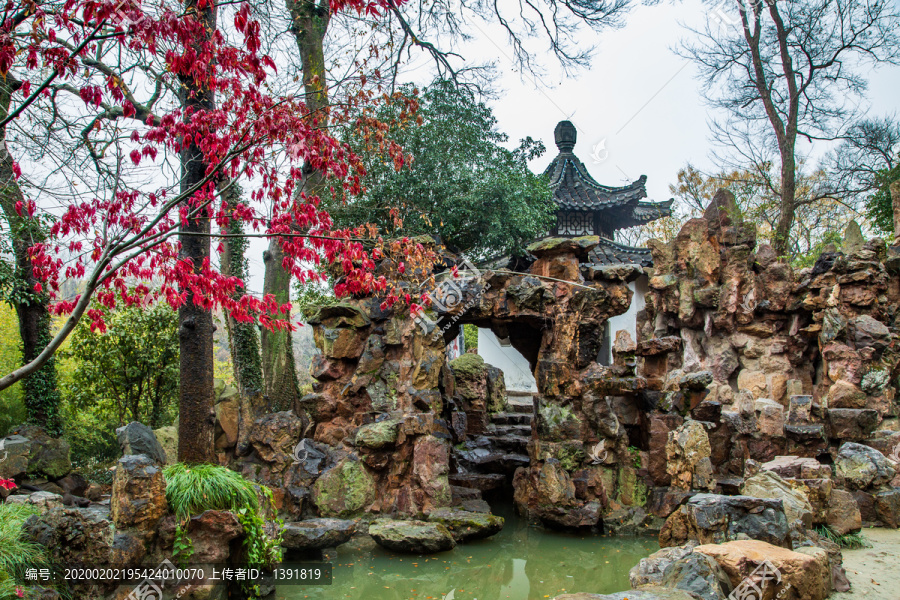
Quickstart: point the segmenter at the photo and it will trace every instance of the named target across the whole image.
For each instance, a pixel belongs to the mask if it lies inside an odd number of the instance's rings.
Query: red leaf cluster
[[[0,23],[0,75],[22,70],[51,74],[47,80],[24,82],[19,89],[20,114],[25,114],[38,95],[45,94],[50,83],[64,81],[76,86],[87,110],[110,113],[116,107],[135,127],[124,168],[147,167],[163,152],[173,155],[197,147],[206,166],[206,181],[191,193],[174,195],[169,190],[120,187],[89,201],[72,202],[54,219],[46,239],[29,249],[34,274],[53,301],[51,312],[62,315],[74,311],[83,297],[59,298],[62,281],[75,278],[87,280],[86,297],[94,294],[95,305],[86,312],[93,330],[104,331],[104,309],[163,300],[176,309],[189,299],[206,309],[226,309],[239,321],[255,321],[272,329],[290,327],[290,305],[242,293],[244,281],[223,275],[209,258],[197,265],[181,256],[180,227],[189,221],[206,220],[222,230],[239,220],[248,233],[277,236],[284,250],[283,267],[302,282],[322,280],[318,264],[339,266],[335,289],[337,295],[378,293],[389,307],[400,301],[417,306],[402,284],[423,271],[420,267],[434,260],[434,253],[407,239],[386,243],[372,226],[337,231],[316,196],[296,195],[296,184],[304,178],[303,167],[323,173],[341,187],[334,194],[359,194],[364,168],[352,150],[320,128],[300,98],[271,95],[263,84],[276,68],[271,58],[261,54],[260,29],[248,3],[238,4],[233,23],[244,39],[240,47],[230,44],[219,31],[206,32],[193,12],[181,13],[160,5],[151,19],[138,0],[70,0],[54,4],[28,1],[6,3]],[[189,89],[216,96],[215,109],[195,110],[172,109],[140,117],[117,75],[102,71],[93,59],[99,44],[119,44],[123,52],[159,59],[170,83],[191,82]],[[392,0],[331,0],[332,11],[351,10],[373,17],[392,7]],[[217,193],[217,186],[227,180],[254,182],[251,194],[237,206],[228,206]],[[399,147],[377,137],[399,170],[407,160]],[[24,218],[36,218],[34,201],[19,202],[15,208]],[[290,165],[285,173],[272,156],[286,148]],[[78,74],[99,70],[105,75],[101,86]],[[393,280],[375,270],[379,261],[390,261]],[[380,137],[383,130],[374,120],[368,124]]]

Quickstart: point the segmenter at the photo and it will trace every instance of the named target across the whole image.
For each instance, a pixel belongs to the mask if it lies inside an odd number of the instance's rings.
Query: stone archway
[[[597,363],[607,319],[627,311],[632,297],[627,283],[641,272],[631,267],[600,268],[583,264],[599,238],[589,236],[581,238],[551,238],[532,245],[529,250],[537,259],[526,272],[495,270],[437,281],[437,287],[448,286],[453,301],[439,302],[416,319],[382,308],[378,299],[364,298],[320,308],[310,320],[321,355],[314,361],[315,393],[303,398],[296,410],[308,413],[312,421],[314,441],[346,451],[347,459],[361,462],[377,493],[368,510],[412,514],[426,512],[449,501],[450,445],[454,439],[452,410],[447,411],[452,375],[443,348],[465,322],[485,327],[505,337],[529,360],[538,386],[535,421],[528,447],[529,461],[515,474],[515,498],[520,511],[535,519],[567,526],[595,525],[607,506],[628,455],[628,433],[612,408],[610,396],[631,404],[636,415],[646,386],[643,378],[635,376],[633,362],[604,367]],[[599,447],[603,455],[590,458]]]

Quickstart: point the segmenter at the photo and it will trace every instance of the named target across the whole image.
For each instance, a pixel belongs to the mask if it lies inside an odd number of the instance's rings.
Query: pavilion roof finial
[[[555,142],[560,152],[572,152],[576,143],[577,135],[577,131],[573,123],[567,120],[563,120],[558,123],[554,131]]]

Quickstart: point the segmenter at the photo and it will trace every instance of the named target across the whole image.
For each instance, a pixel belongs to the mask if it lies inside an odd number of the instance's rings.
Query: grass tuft
[[[49,563],[45,548],[39,544],[23,540],[21,536],[22,525],[27,518],[40,512],[38,508],[31,506],[5,503],[0,505],[0,600],[18,600],[15,583],[16,577],[23,578],[26,569],[48,567]]]
[[[166,499],[178,522],[175,539],[175,558],[185,564],[193,553],[193,545],[187,533],[187,524],[190,518],[207,510],[221,510],[233,512],[244,529],[244,544],[247,560],[250,564],[270,566],[280,562],[282,558],[280,527],[282,523],[278,520],[275,535],[267,532],[265,512],[276,513],[272,491],[265,487],[244,479],[240,474],[225,467],[210,464],[188,465],[179,463],[165,468],[163,473],[166,480]],[[249,598],[260,598],[260,590],[256,584],[247,582],[243,590]]]
[[[815,528],[816,533],[838,545],[843,549],[856,549],[871,548],[872,544],[869,541],[861,532],[839,535],[826,525],[820,525]]]
[[[179,521],[183,522],[207,510],[220,510],[237,511],[242,508],[257,512],[261,509],[257,486],[236,472],[221,466],[208,464],[188,465],[179,463],[165,468],[164,473],[166,481],[166,500]]]

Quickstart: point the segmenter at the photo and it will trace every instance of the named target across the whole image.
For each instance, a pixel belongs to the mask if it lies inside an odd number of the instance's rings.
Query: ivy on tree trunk
[[[36,291],[35,286],[40,283],[34,275],[31,261],[28,254],[28,248],[44,239],[44,234],[36,220],[22,218],[16,209],[17,202],[21,207],[24,197],[14,172],[13,160],[7,149],[6,140],[6,126],[1,126],[0,134],[0,202],[9,227],[16,269],[10,301],[17,313],[22,349],[23,364],[27,364],[39,355],[51,339],[51,320],[48,308],[49,299],[46,293]],[[41,367],[23,380],[23,393],[27,421],[41,427],[51,436],[60,436],[62,431],[59,413],[60,395],[57,384],[55,358],[51,358]],[[12,93],[20,84],[8,73],[5,80],[0,82],[0,120],[5,119],[8,113]]]
[[[261,393],[263,389],[263,381],[258,326],[252,322],[243,322],[235,320],[230,312],[226,311],[225,319],[235,381],[242,396],[246,398]],[[221,269],[223,275],[238,278],[245,282],[249,280],[249,271],[246,255],[248,239],[240,236],[244,233],[244,227],[240,220],[232,219],[223,232],[229,236],[222,239],[223,251]],[[224,179],[218,187],[223,200],[231,210],[240,202],[242,190],[234,180]],[[235,300],[239,300],[244,291],[240,289],[231,294]]]
[[[320,3],[314,0],[287,0],[286,4],[291,16],[291,29],[297,43],[302,65],[306,104],[309,111],[309,116],[319,128],[327,128],[327,114],[328,102],[323,43],[330,19],[331,12],[328,2]],[[293,350],[292,333],[289,329],[273,330],[263,330],[261,340],[264,390],[272,407],[278,410],[290,409],[300,397],[299,387]],[[273,238],[264,256],[265,271],[263,295],[272,294],[280,304],[290,302],[291,276],[281,267],[284,255],[278,238]],[[322,174],[306,165],[303,170],[304,180],[296,190],[309,196],[319,194],[324,187]]]

